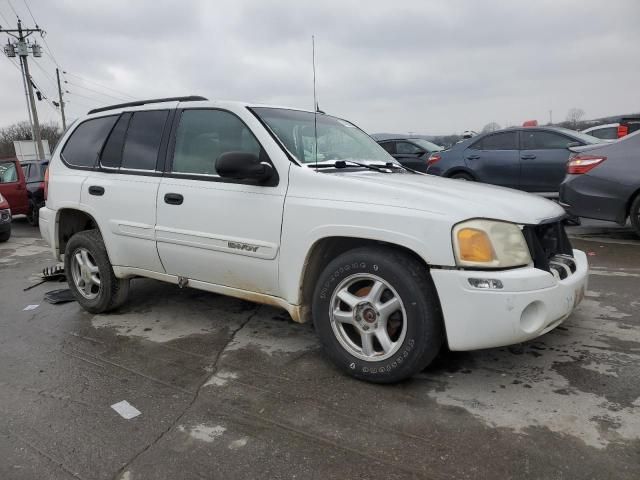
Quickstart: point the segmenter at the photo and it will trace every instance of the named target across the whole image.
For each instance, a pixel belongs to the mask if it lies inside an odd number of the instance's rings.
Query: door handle
[[[89,186],[88,192],[92,195],[97,196],[101,196],[103,195],[105,191],[104,187],[92,185],[93,186]]]
[[[481,156],[477,154],[473,154],[466,157],[466,158],[470,160],[473,160],[481,158],[479,157]]]
[[[184,198],[181,194],[173,193],[169,193],[165,194],[164,199],[165,203],[173,205],[181,205],[183,202]]]
[[[525,155],[521,155],[521,159],[525,160],[534,159],[536,158],[536,155],[532,154],[523,154]]]

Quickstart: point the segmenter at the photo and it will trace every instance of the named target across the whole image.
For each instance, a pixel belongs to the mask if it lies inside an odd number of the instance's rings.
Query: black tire
[[[119,279],[115,277],[103,240],[98,230],[88,230],[74,234],[67,243],[64,257],[65,271],[69,287],[77,301],[84,309],[94,314],[107,312],[115,309],[122,305],[127,299],[129,290],[129,279]],[[72,269],[72,257],[82,248],[88,251],[98,267],[100,278],[100,287],[96,298],[88,299],[81,293],[73,278]]]
[[[27,215],[27,220],[29,224],[35,227],[39,227],[39,208],[34,202],[30,200],[29,203],[29,209]]]
[[[4,243],[4,242],[8,241],[11,235],[11,229],[10,227],[7,231],[3,232],[0,233],[0,243]]]
[[[470,181],[475,181],[475,180],[470,174],[462,172],[458,172],[450,176],[450,178],[459,180]]]
[[[391,247],[362,247],[349,251],[339,256],[329,263],[320,276],[316,285],[312,305],[314,325],[326,353],[335,365],[348,374],[356,378],[376,383],[395,383],[406,379],[424,369],[438,353],[444,339],[441,312],[435,287],[428,272],[420,261]],[[400,298],[406,312],[406,333],[397,351],[386,359],[375,361],[361,359],[349,352],[339,341],[331,324],[330,313],[332,297],[337,288],[351,277],[364,274],[374,275],[390,285]]]
[[[629,214],[632,227],[633,227],[637,235],[640,236],[640,192],[634,200],[631,205]]]

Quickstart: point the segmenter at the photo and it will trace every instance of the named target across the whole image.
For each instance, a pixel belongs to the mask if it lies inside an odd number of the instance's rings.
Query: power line
[[[99,103],[103,105],[107,105],[107,103],[103,101],[87,96],[73,92],[69,91],[70,90],[65,90],[65,94],[66,93],[77,96],[83,98]]]
[[[130,95],[118,90],[100,84],[94,81],[90,80],[89,80],[74,73],[72,73],[65,71],[64,74],[72,76],[77,78],[86,83],[89,83],[99,87],[103,89],[109,90],[113,92],[132,99],[135,99],[136,97]]]
[[[11,2],[11,0],[7,0],[8,3],[11,9],[19,20],[20,17],[17,12],[13,6]]]
[[[56,85],[56,81],[53,78],[39,63],[34,61],[33,64],[37,66],[40,70],[52,84],[55,88]]]
[[[84,89],[85,90],[90,91],[94,93],[108,97],[121,101],[126,101],[126,99],[121,97],[118,97],[111,95],[83,86],[65,80],[64,83],[71,85],[75,87]]]
[[[33,14],[26,0],[23,0],[24,3],[34,23],[37,27],[37,23],[38,23],[35,19]]]
[[[7,20],[7,19],[2,12],[1,10],[0,12],[0,16],[4,21],[7,24],[11,23]]]

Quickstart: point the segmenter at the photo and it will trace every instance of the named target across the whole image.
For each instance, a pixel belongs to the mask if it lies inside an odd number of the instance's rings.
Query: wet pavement
[[[66,286],[62,283],[48,283],[22,292],[52,260],[36,229],[17,218],[10,242],[0,245],[0,479],[103,479],[386,478],[467,478],[640,479],[640,243],[628,229],[593,222],[569,229],[574,245],[588,252],[591,265],[589,291],[577,311],[560,327],[537,340],[509,347],[472,352],[443,352],[431,366],[411,380],[395,386],[371,385],[345,377],[324,359],[311,326],[292,323],[284,312],[269,307],[143,279],[133,281],[129,303],[113,314],[93,316],[75,304],[52,305],[42,301],[45,292]],[[125,400],[142,413],[127,421],[109,406]]]

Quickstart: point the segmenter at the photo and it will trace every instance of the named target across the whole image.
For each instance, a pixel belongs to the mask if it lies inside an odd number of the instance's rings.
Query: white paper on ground
[[[141,414],[141,412],[125,400],[111,405],[111,408],[121,415],[124,419],[131,419]]]
[[[33,310],[40,306],[38,305],[40,304],[30,304],[32,305],[28,305],[22,310],[26,311]]]

